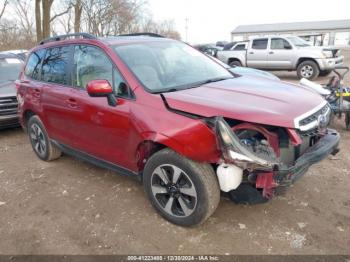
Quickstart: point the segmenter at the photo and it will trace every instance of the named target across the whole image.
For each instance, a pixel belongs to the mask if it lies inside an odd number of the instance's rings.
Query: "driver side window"
[[[94,80],[100,79],[107,80],[113,88],[116,96],[123,97],[130,97],[131,93],[123,78],[119,72],[115,67],[107,56],[100,48],[92,46],[86,45],[77,45],[74,49],[74,55],[73,78],[72,76],[74,86],[79,88],[86,89],[86,86],[89,81]]]
[[[271,49],[275,50],[280,49],[278,50],[285,49],[291,49],[291,45],[284,39],[280,38],[272,38],[271,41]]]

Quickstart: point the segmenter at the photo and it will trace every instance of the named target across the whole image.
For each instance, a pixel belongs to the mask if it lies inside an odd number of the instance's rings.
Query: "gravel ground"
[[[48,163],[40,161],[34,154],[29,144],[27,136],[19,129],[0,131],[0,254],[349,254],[350,238],[350,171],[349,167],[350,155],[350,132],[345,130],[342,122],[337,121],[334,125],[342,134],[341,151],[336,157],[330,157],[314,167],[282,197],[278,197],[265,204],[251,206],[235,204],[223,198],[218,209],[210,219],[202,225],[192,228],[183,228],[170,224],[157,215],[147,200],[140,182],[113,173],[65,155],[59,160]],[[295,73],[278,72],[277,75],[288,81],[297,82]],[[328,78],[322,78],[319,82],[325,82]]]

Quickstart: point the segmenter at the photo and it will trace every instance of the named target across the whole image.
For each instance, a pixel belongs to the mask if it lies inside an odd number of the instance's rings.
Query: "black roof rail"
[[[73,34],[68,34],[55,36],[51,37],[45,39],[40,42],[40,45],[50,42],[57,41],[59,41],[73,37],[77,38],[79,37],[87,39],[97,39],[97,37],[93,35],[86,33],[71,33]]]
[[[117,36],[142,36],[157,37],[163,38],[165,37],[159,34],[147,32],[141,32],[139,33],[135,33],[125,34],[121,34]]]

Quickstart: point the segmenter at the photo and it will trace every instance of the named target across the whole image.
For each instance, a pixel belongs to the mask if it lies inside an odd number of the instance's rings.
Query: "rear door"
[[[269,47],[267,68],[272,69],[292,69],[293,67],[292,61],[293,53],[292,45],[286,40],[282,38],[271,38],[271,41]]]
[[[248,67],[257,68],[263,69],[267,67],[268,51],[268,43],[269,39],[267,38],[259,38],[251,41],[250,46],[247,53],[247,65]]]
[[[42,99],[42,107],[44,114],[44,123],[49,132],[50,137],[60,142],[68,145],[72,145],[72,141],[76,140],[76,134],[74,131],[72,124],[72,116],[79,108],[75,101],[70,99],[70,94],[73,90],[70,86],[71,81],[70,76],[71,67],[70,63],[70,59],[72,56],[72,46],[68,45],[64,45],[47,49],[45,57],[42,64],[41,75],[41,81],[43,86]]]
[[[20,78],[20,79],[16,84],[18,87],[18,96],[26,96],[21,99],[31,105],[33,111],[40,112],[41,102],[41,98],[43,85],[40,81],[40,73],[42,61],[44,57],[46,51],[45,49],[41,49],[31,53],[24,71],[24,73]]]

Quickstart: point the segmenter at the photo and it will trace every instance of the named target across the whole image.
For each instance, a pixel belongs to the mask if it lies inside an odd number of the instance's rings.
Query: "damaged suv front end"
[[[304,174],[312,164],[319,162],[331,154],[335,155],[338,151],[340,136],[337,131],[326,128],[329,122],[331,111],[328,104],[324,102],[312,111],[295,119],[296,129],[248,123],[241,123],[235,124],[233,120],[216,117],[207,120],[215,131],[219,148],[222,154],[221,162],[217,170],[220,186],[223,191],[228,192],[231,199],[236,202],[255,203],[264,202],[275,195],[281,194],[285,189]],[[231,168],[231,172],[226,171]]]
[[[114,46],[114,51],[131,72],[136,84],[133,91],[139,104],[131,110],[139,121],[134,125],[143,133],[142,146],[137,148],[137,170],[142,173],[142,178],[146,191],[154,206],[163,217],[176,224],[185,225],[193,225],[202,222],[213,213],[223,192],[237,203],[261,203],[280,193],[289,185],[306,172],[311,165],[338,151],[339,135],[335,130],[327,129],[331,112],[329,105],[321,96],[303,87],[271,79],[251,76],[234,74],[211,59],[183,43],[165,39],[142,39],[135,43],[122,43]]]

